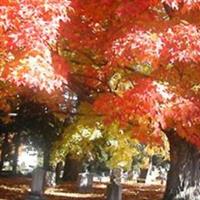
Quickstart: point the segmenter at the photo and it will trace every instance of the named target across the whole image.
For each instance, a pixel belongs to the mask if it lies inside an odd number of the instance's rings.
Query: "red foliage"
[[[142,79],[137,82],[134,88],[124,93],[122,97],[111,94],[107,94],[103,95],[95,101],[94,108],[97,112],[104,115],[107,123],[113,122],[113,119],[118,120],[122,125],[131,124],[137,127],[133,129],[134,133],[137,138],[143,138],[147,141],[151,141],[156,142],[161,140],[157,139],[160,137],[159,132],[160,126],[164,129],[174,127],[181,136],[187,139],[191,142],[195,144],[200,145],[200,140],[196,127],[197,124],[200,124],[200,99],[192,97],[185,98],[174,93],[170,92],[167,86],[165,86],[149,79]],[[151,119],[149,122],[153,131],[149,135],[148,131],[150,130],[141,128],[141,127],[146,126],[147,121],[144,121],[144,119]],[[140,128],[138,128],[138,122]]]
[[[112,39],[114,34],[118,32],[124,25],[129,27],[129,23],[136,17],[144,12],[148,10],[148,8],[157,2],[157,0],[138,0],[132,1],[126,0],[122,1],[104,0],[96,0],[92,1],[86,0],[81,1],[79,0],[75,0],[70,4],[71,8],[69,11],[69,15],[70,19],[67,23],[63,23],[60,31],[63,37],[67,39],[71,47],[77,49],[88,49],[92,48],[93,51],[98,52],[102,52],[106,51],[107,42],[108,44]]]
[[[94,107],[96,111],[106,116],[106,122],[119,121],[123,125],[134,125],[135,122],[139,122],[142,134],[134,133],[141,139],[153,137],[157,142],[160,126],[164,129],[171,127],[177,129],[178,134],[196,145],[200,146],[200,137],[198,127],[200,122],[199,115],[200,117],[199,91],[194,92],[192,87],[199,84],[200,79],[190,75],[199,70],[198,66],[200,61],[200,42],[199,26],[200,18],[199,9],[200,1],[184,0],[159,0],[146,1],[141,0],[121,1],[104,0],[98,1],[76,0],[71,3],[72,10],[69,13],[70,21],[63,23],[60,30],[63,37],[67,40],[69,48],[77,52],[91,51],[93,55],[101,56],[106,62],[100,66],[94,66],[90,62],[82,74],[85,78],[85,83],[98,91],[102,88],[102,84],[109,86],[109,81],[113,74],[118,71],[124,70],[126,74],[126,78],[133,83],[133,87],[119,94],[105,87],[105,94],[99,96],[95,102]],[[149,65],[153,72],[150,76],[136,79],[130,75],[131,71],[135,74],[134,67],[139,65],[141,67]],[[160,77],[155,74],[165,71],[165,76]],[[150,134],[144,133],[148,128],[154,130]],[[147,121],[149,121],[150,127],[147,127]]]
[[[1,55],[0,60],[0,64],[2,68],[2,77],[4,80],[8,80],[18,85],[25,85],[32,88],[33,87],[44,89],[50,92],[56,88],[60,87],[65,80],[54,71],[54,63],[58,67],[57,60],[55,63],[55,58],[51,58],[51,49],[48,47],[55,45],[59,34],[58,31],[60,20],[67,21],[67,16],[66,11],[69,1],[50,0],[46,1],[42,0],[35,1],[31,0],[8,1],[1,1],[0,8],[0,51]],[[60,60],[63,65],[63,61]]]
[[[200,53],[200,47],[199,42],[200,38],[199,27],[189,24],[179,24],[174,26],[169,27],[169,26],[162,31],[154,31],[151,29],[142,29],[137,26],[131,29],[123,36],[119,38],[112,43],[111,47],[108,51],[109,58],[112,58],[112,62],[115,63],[126,66],[131,64],[135,59],[142,63],[150,63],[153,67],[157,67],[161,64],[165,64],[181,62],[185,62],[189,63],[194,62],[198,63],[200,60],[199,51]]]
[[[115,119],[120,121],[122,125],[133,124],[137,121],[141,126],[141,131],[145,132],[148,128],[155,131],[147,136],[158,140],[158,131],[161,125],[163,129],[170,127],[176,128],[179,135],[200,146],[200,138],[198,132],[200,110],[198,85],[200,80],[191,74],[199,70],[198,66],[200,61],[200,35],[199,31],[200,19],[199,9],[200,1],[196,0],[106,0],[74,0],[70,1],[48,0],[26,0],[10,1],[1,1],[0,8],[0,65],[2,69],[2,79],[11,81],[18,85],[27,85],[32,88],[38,87],[49,92],[61,87],[70,69],[64,58],[58,53],[60,49],[56,49],[58,39],[66,39],[67,49],[78,54],[83,54],[87,52],[90,62],[83,62],[80,71],[77,64],[75,71],[80,77],[84,77],[84,84],[93,91],[105,91],[105,93],[96,100],[94,106],[97,112],[104,114],[109,122]],[[123,78],[133,83],[133,87],[119,93],[112,89],[109,82],[115,73],[123,71]],[[143,76],[136,79],[130,75],[139,72],[133,67],[148,65],[152,71],[150,77]],[[167,76],[160,77],[156,73],[164,70]],[[143,134],[138,135],[141,139],[145,138]],[[99,59],[104,61],[96,63]],[[198,90],[193,90],[194,85]],[[172,73],[174,69],[178,73]]]
[[[200,6],[200,1],[198,0],[163,0],[161,1],[165,3],[172,8],[177,10],[181,8],[184,8],[184,10],[190,10],[196,8],[198,8],[199,10]]]

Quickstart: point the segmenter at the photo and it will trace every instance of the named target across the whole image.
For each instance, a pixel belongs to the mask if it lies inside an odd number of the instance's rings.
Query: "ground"
[[[106,184],[98,183],[94,183],[93,193],[85,194],[81,194],[76,192],[76,188],[75,184],[69,183],[63,183],[53,188],[46,188],[45,193],[45,200],[105,200]],[[133,183],[123,184],[123,200],[161,200],[163,195],[164,190],[164,186],[159,184],[155,185],[149,185]],[[22,177],[15,178],[0,178],[0,200],[24,200],[29,190],[31,181],[30,179]]]

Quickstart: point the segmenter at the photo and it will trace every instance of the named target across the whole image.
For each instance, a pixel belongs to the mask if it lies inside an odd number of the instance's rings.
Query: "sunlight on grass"
[[[9,191],[22,192],[20,193],[24,192],[24,189],[12,187],[9,187],[5,185],[0,185],[0,189],[9,190]],[[1,198],[0,200],[2,200]]]
[[[49,190],[48,192],[48,190],[44,193],[48,195],[59,196],[65,197],[78,198],[87,198],[85,199],[90,198],[97,198],[105,196],[102,194],[94,194],[92,193],[88,194],[74,193],[58,192],[53,191]]]

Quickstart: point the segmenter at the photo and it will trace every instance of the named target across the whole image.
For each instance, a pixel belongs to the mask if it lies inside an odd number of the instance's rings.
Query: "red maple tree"
[[[0,2],[0,70],[1,91],[0,100],[1,110],[8,113],[10,110],[10,106],[7,100],[11,98],[16,98],[17,94],[46,104],[53,109],[58,109],[59,103],[63,103],[63,98],[62,94],[65,86],[67,83],[68,65],[60,55],[59,57],[58,48],[56,45],[59,32],[60,21],[68,21],[67,10],[69,3],[67,0],[61,1],[50,0],[46,1],[40,0],[36,1],[32,0],[21,0],[17,1],[9,0],[4,0]],[[51,101],[49,101],[49,97],[51,97]]]
[[[94,109],[99,113],[104,115],[107,123],[117,120],[124,126],[133,126],[133,136],[145,142],[161,142],[162,132],[167,135],[170,145],[171,167],[168,177],[165,200],[186,199],[199,199],[199,170],[198,166],[200,141],[199,129],[200,121],[199,81],[200,37],[199,29],[200,17],[200,1],[184,0],[153,0],[139,1],[135,0],[115,1],[110,0],[90,1],[82,1],[76,0],[71,3],[72,10],[69,14],[70,21],[63,23],[60,29],[61,36],[66,40],[62,43],[64,52],[68,52],[68,57],[71,63],[72,70],[71,75],[80,83],[85,85],[95,98]]]
[[[199,84],[200,35],[199,31],[200,15],[200,0],[92,0],[81,0],[61,1],[57,0],[37,1],[26,0],[10,1],[5,0],[0,3],[0,36],[1,42],[0,49],[1,55],[0,60],[2,80],[16,84],[44,90],[50,93],[69,81],[78,84],[75,88],[81,95],[85,92],[95,98],[94,109],[99,113],[105,115],[106,122],[117,120],[124,126],[132,126],[134,136],[146,142],[161,142],[161,131],[167,135],[170,144],[171,166],[168,177],[165,200],[175,200],[179,199],[196,200],[200,198],[199,183],[199,149],[200,145],[199,128],[200,121]],[[70,76],[65,80],[68,70]]]

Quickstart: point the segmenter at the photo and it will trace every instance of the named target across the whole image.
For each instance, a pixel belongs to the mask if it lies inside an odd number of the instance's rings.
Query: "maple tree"
[[[131,126],[133,130],[133,136],[146,143],[162,144],[162,134],[165,133],[168,138],[170,145],[171,167],[168,176],[166,192],[164,198],[165,200],[186,199],[199,199],[199,168],[197,167],[200,143],[199,130],[200,109],[199,98],[199,65],[200,51],[199,36],[200,2],[191,0],[153,0],[139,1],[135,0],[115,1],[110,0],[92,1],[83,1],[75,0],[70,4],[71,8],[68,13],[70,20],[65,23],[61,23],[60,32],[62,38],[59,43],[62,49],[63,56],[67,59],[71,66],[70,76],[74,83],[83,86],[84,93],[94,98],[94,111],[105,116],[105,123],[110,123],[114,120],[118,121],[122,127]]]
[[[35,115],[40,116],[36,119],[39,120],[42,115],[59,121],[63,121],[68,117],[69,109],[73,108],[71,97],[72,92],[67,86],[67,79],[68,67],[63,58],[59,56],[58,49],[56,42],[59,35],[58,30],[60,20],[66,21],[68,19],[67,14],[68,1],[53,1],[55,0],[45,1],[41,0],[37,1],[28,0],[10,1],[0,1],[0,78],[0,98],[1,122],[6,126],[15,123],[16,135],[22,136],[20,131],[30,129],[30,123],[33,128],[36,124],[40,125],[39,129],[32,139],[39,138],[43,146],[40,143],[40,147],[48,146],[57,135],[55,129],[50,142],[47,138],[44,145],[41,140],[45,137],[45,133],[41,133],[41,129],[51,129],[49,123],[45,124],[30,122],[29,119],[34,119]],[[34,112],[20,113],[22,108],[27,106],[27,102],[33,102],[29,106],[31,111],[32,106],[37,105],[43,108],[43,114],[36,109],[37,115]],[[66,113],[61,120],[60,112]],[[48,166],[48,156],[44,157]],[[50,148],[46,148],[47,154]],[[19,126],[22,126],[19,131]],[[16,161],[15,165],[17,165],[17,158]]]
[[[57,1],[51,0],[47,1],[39,0],[40,1],[24,0],[14,1],[0,1],[0,41],[0,74],[2,89],[1,96],[4,101],[2,99],[2,104],[6,108],[1,107],[5,112],[9,112],[9,104],[5,102],[5,98],[10,99],[10,96],[15,99],[17,94],[25,98],[40,102],[45,103],[54,110],[60,110],[58,105],[63,103],[63,93],[68,93],[69,89],[66,89],[67,80],[66,78],[68,70],[66,64],[67,65],[59,55],[57,46],[56,45],[57,38],[59,34],[58,31],[60,20],[66,21],[68,19],[67,14],[68,1]],[[47,97],[51,97],[51,101],[47,101]],[[11,88],[11,90],[5,89],[3,88]],[[64,67],[65,71],[61,68]]]
[[[59,34],[58,29],[60,20],[67,20],[66,10],[69,3],[68,1],[14,1],[0,1],[0,58],[0,106],[1,114],[0,118],[3,126],[9,126],[14,124],[16,134],[18,138],[24,137],[22,130],[29,132],[29,137],[34,140],[39,142],[36,144],[45,150],[44,166],[49,164],[49,154],[50,148],[44,148],[45,144],[47,147],[57,135],[55,129],[50,142],[49,137],[43,143],[42,141],[47,131],[41,131],[41,129],[50,128],[44,124],[31,122],[33,128],[40,124],[38,131],[35,135],[31,134],[30,127],[30,119],[34,119],[34,112],[27,113],[22,117],[21,109],[27,105],[27,102],[32,102],[31,106],[36,105],[43,107],[43,114],[47,118],[51,115],[52,118],[61,121],[65,120],[68,116],[70,110],[74,107],[70,98],[72,91],[66,86],[67,82],[66,77],[68,72],[66,63],[59,55],[56,43],[57,38]],[[38,116],[39,121],[42,114],[36,109]],[[1,130],[1,136],[6,135],[5,140],[8,134]],[[17,123],[21,123],[22,128],[19,130]],[[4,159],[2,154],[1,165],[2,169]],[[15,170],[17,163],[17,156],[15,161]],[[1,149],[4,153],[4,146],[2,145]],[[64,113],[61,118],[60,113]],[[19,152],[17,147],[15,152]],[[21,117],[20,121],[17,118]],[[65,68],[64,72],[62,67]]]
[[[95,111],[105,116],[105,122],[109,123],[116,119],[123,127],[131,126],[133,130],[133,136],[144,142],[162,144],[162,133],[166,134],[170,143],[171,167],[168,177],[166,192],[164,198],[165,200],[186,199],[199,200],[199,169],[198,165],[200,141],[199,134],[199,116],[200,111],[199,96],[199,77],[200,39],[199,28],[200,16],[199,12],[200,4],[199,0],[107,0],[78,0],[64,1],[54,0],[40,1],[25,0],[11,1],[3,0],[0,5],[0,29],[1,47],[0,51],[1,79],[5,82],[9,82],[15,85],[42,90],[41,96],[44,102],[48,93],[62,89],[64,85],[72,86],[73,90],[79,94],[80,99],[93,97],[95,99],[94,106]]]

